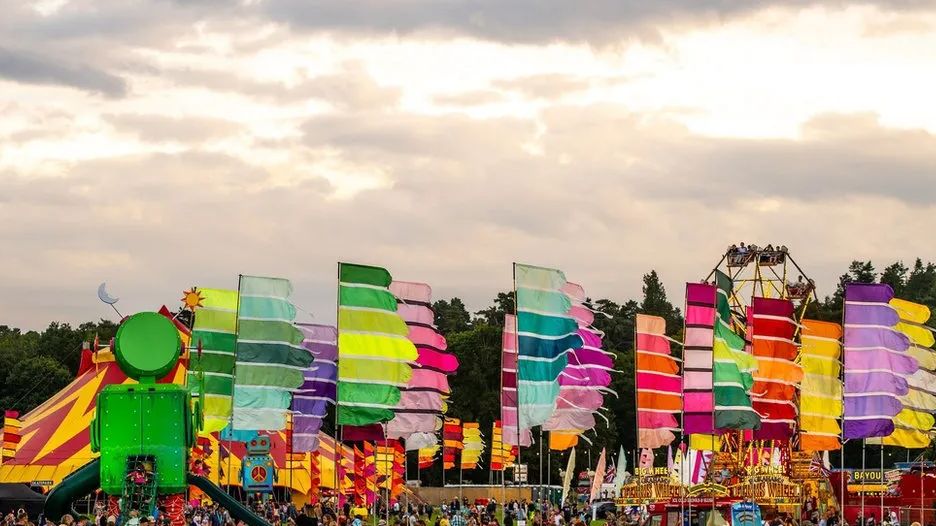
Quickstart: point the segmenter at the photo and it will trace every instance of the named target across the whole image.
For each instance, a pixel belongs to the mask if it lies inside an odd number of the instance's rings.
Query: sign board
[[[513,467],[514,481],[516,483],[527,483],[527,465],[523,464],[518,464]]]
[[[739,502],[732,505],[731,512],[731,522],[732,526],[759,526],[762,524],[760,508],[756,503],[750,502]]]
[[[750,475],[740,482],[730,487],[729,491],[731,498],[751,500],[762,505],[797,504],[801,503],[803,494],[802,484],[792,482],[788,477],[784,475],[781,467],[780,471],[776,469],[749,470]],[[779,468],[779,466],[759,466],[756,468]]]
[[[616,506],[630,506],[641,505],[653,502],[669,501],[674,498],[679,498],[683,489],[680,485],[672,483],[668,481],[650,481],[644,480],[622,486],[616,502]]]

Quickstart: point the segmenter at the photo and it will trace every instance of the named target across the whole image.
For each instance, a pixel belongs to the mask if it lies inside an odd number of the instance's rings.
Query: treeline
[[[114,322],[102,319],[98,322],[86,322],[75,328],[66,323],[52,322],[43,332],[21,330],[0,324],[0,409],[14,409],[24,414],[50,397],[70,382],[75,376],[79,366],[82,343],[94,340],[96,335],[105,344],[116,334],[117,326]]]
[[[459,358],[461,365],[457,375],[451,378],[452,394],[447,415],[467,421],[477,421],[489,443],[493,421],[499,417],[501,331],[505,314],[514,311],[513,292],[499,292],[488,308],[472,313],[459,298],[435,301],[434,306],[437,326],[447,339],[449,350]],[[78,367],[82,342],[91,341],[97,336],[103,343],[113,338],[117,327],[112,321],[82,323],[74,328],[65,323],[53,322],[41,333],[0,326],[0,405],[2,409],[16,409],[25,413],[47,399],[74,378]],[[592,465],[603,447],[615,455],[619,444],[628,452],[635,448],[634,365],[633,343],[634,317],[638,312],[665,317],[669,335],[680,340],[683,321],[681,308],[672,303],[658,274],[651,270],[643,278],[642,298],[619,302],[608,299],[589,300],[590,306],[601,314],[595,316],[595,327],[604,332],[604,348],[616,354],[616,368],[621,372],[613,374],[611,387],[618,396],[606,396],[607,424],[600,417],[597,429],[586,434],[591,443]],[[840,322],[842,317],[844,285],[849,282],[888,283],[899,297],[926,305],[936,312],[936,264],[918,259],[910,267],[897,261],[878,271],[871,261],[852,261],[832,292],[808,307],[807,317]],[[531,480],[537,481],[540,442],[522,452],[522,462],[529,464]],[[860,466],[860,443],[851,443],[846,449],[846,465]],[[551,461],[554,484],[560,465],[564,468],[565,455],[547,455],[544,443],[544,462]],[[480,483],[490,480],[487,468],[464,473],[465,480]],[[886,464],[907,459],[907,453],[896,448],[887,448]],[[425,483],[441,482],[440,468],[437,464],[422,476]],[[579,468],[584,468],[589,457],[582,440],[578,457]],[[415,473],[415,458],[410,458],[410,477]],[[446,475],[449,481],[457,480],[456,470]],[[329,418],[324,429],[330,433],[333,420]],[[877,446],[868,446],[877,461]],[[839,459],[833,454],[833,464],[838,465]],[[912,451],[909,456],[914,457],[920,452]]]

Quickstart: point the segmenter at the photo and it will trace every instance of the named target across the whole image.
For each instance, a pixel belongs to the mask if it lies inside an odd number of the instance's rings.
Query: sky
[[[485,308],[498,291],[511,289],[511,261],[561,268],[595,298],[638,298],[643,274],[656,268],[674,301],[681,302],[683,282],[702,279],[730,243],[785,244],[825,296],[852,259],[873,260],[879,269],[896,260],[934,259],[931,234],[936,223],[936,1],[912,1],[545,0],[360,0],[356,2],[315,0],[0,0],[0,324],[40,330],[53,320],[73,322],[116,317],[95,295],[103,281],[123,314],[176,305],[188,286],[235,288],[239,273],[291,278],[302,321],[334,321],[337,260],[385,266],[396,279],[429,282],[437,298],[461,297],[472,310]]]

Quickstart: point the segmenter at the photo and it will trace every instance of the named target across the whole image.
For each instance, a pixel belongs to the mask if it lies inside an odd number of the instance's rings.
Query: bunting
[[[293,394],[291,409],[293,413],[293,452],[317,451],[318,447],[318,435],[330,404],[334,405],[336,397],[337,371],[337,330],[335,326],[296,323],[303,336],[302,346],[314,357],[313,366],[303,371],[304,383]]]
[[[845,289],[844,363],[845,367],[844,408],[844,437],[848,439],[884,437],[893,433],[895,429],[894,418],[904,409],[900,397],[908,394],[909,387],[906,377],[916,372],[918,367],[917,361],[907,352],[911,344],[906,335],[894,328],[901,321],[898,313],[889,303],[893,298],[893,291],[889,285],[848,283]]]
[[[408,338],[415,345],[418,355],[411,377],[407,385],[401,389],[401,401],[394,411],[396,416],[387,424],[387,438],[404,438],[415,432],[434,433],[439,429],[446,406],[445,398],[449,395],[448,375],[454,374],[458,366],[458,359],[453,355],[446,352],[447,342],[434,326],[434,313],[431,307],[431,289],[429,284],[395,281],[390,284],[390,290],[399,300],[396,313],[404,320],[408,329]]]
[[[715,429],[760,429],[760,418],[753,408],[749,393],[754,384],[753,373],[757,368],[757,360],[744,352],[745,340],[733,330],[729,298],[733,293],[733,284],[730,277],[716,269],[715,276],[717,291],[716,307],[717,313],[714,331],[713,354],[713,384],[715,424]]]
[[[520,429],[528,429],[545,423],[554,412],[559,394],[559,376],[568,363],[567,351],[582,346],[582,339],[579,335],[577,321],[569,314],[573,304],[563,290],[566,280],[564,274],[558,270],[519,264],[514,264],[515,275],[518,347],[517,371],[518,389],[518,420]]]
[[[900,397],[903,408],[894,419],[895,431],[882,439],[873,439],[868,442],[912,448],[926,448],[931,444],[930,432],[936,422],[933,415],[936,410],[936,354],[933,350],[934,338],[932,330],[924,324],[930,319],[930,309],[924,305],[895,298],[888,302],[897,313],[900,319],[895,328],[909,339],[910,346],[906,352],[917,361],[919,369],[911,374],[902,374],[908,385],[908,393]]]
[[[665,318],[637,313],[635,327],[635,381],[637,394],[638,448],[656,448],[671,444],[675,439],[674,431],[678,430],[676,416],[682,409],[682,379],[676,359],[671,356],[670,342],[665,335]]]
[[[198,374],[204,373],[204,399],[201,404],[204,416],[203,434],[220,431],[228,425],[231,419],[236,340],[238,294],[235,290],[197,288],[202,297],[201,304],[194,312],[194,319],[192,333],[192,345],[201,351],[190,353],[190,367],[188,373],[188,384],[194,395],[200,391]]]
[[[382,268],[339,263],[338,329],[339,369],[338,395],[339,399],[338,425],[359,426],[390,421],[401,399],[400,388],[407,386],[413,375],[409,363],[419,358],[416,348],[408,338],[409,329],[397,313],[397,300],[389,289],[392,279],[390,273]]]
[[[713,413],[714,409],[713,390],[713,336],[715,317],[716,287],[708,284],[687,283],[684,332],[683,367],[684,432],[691,435],[690,440],[714,444]]]
[[[751,348],[757,364],[752,393],[753,408],[761,417],[761,427],[752,434],[755,440],[788,440],[792,437],[797,420],[796,392],[803,378],[802,368],[795,362],[799,350],[793,339],[796,332],[797,325],[793,318],[795,305],[789,300],[754,297],[751,308]]]
[[[839,422],[843,412],[843,392],[841,379],[841,346],[842,328],[840,324],[807,319],[802,321],[800,364],[804,374],[801,386],[799,415],[800,438],[800,448],[804,451],[822,451],[837,450],[841,448],[840,440],[841,430]]]
[[[288,300],[293,290],[290,282],[284,279],[247,276],[241,276],[239,284],[235,382],[232,426],[234,431],[280,430],[285,428],[293,391],[304,384],[304,371],[310,367],[313,357],[302,345],[304,334],[293,325],[296,313],[295,306]]]
[[[484,450],[484,444],[479,424],[475,422],[471,423],[467,422],[463,424],[463,447],[460,461],[461,469],[466,470],[475,469],[478,465]]]

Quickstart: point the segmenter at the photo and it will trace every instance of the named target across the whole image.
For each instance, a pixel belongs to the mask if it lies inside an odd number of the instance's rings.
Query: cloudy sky
[[[676,0],[476,0],[317,0],[0,0],[0,323],[38,329],[54,319],[76,321],[112,316],[94,292],[103,280],[126,313],[175,303],[186,286],[234,287],[238,273],[288,277],[294,281],[297,303],[321,321],[333,320],[336,260],[386,265],[396,278],[430,282],[438,297],[462,296],[475,309],[511,285],[510,261],[561,267],[595,297],[622,299],[639,295],[641,274],[655,267],[680,302],[682,282],[702,278],[728,244],[737,241],[786,244],[825,294],[852,258],[870,258],[879,264],[920,256],[932,258],[936,213],[936,2],[903,0],[869,2]]]

